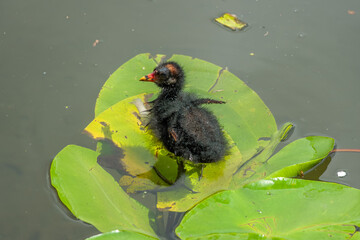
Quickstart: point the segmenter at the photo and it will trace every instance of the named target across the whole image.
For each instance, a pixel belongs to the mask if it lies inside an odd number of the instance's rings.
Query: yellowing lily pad
[[[124,187],[129,187],[135,183],[139,186],[138,188],[130,187],[129,192],[152,189],[157,188],[161,185],[167,185],[153,169],[161,163],[168,166],[175,167],[172,163],[171,153],[165,150],[161,143],[150,134],[142,122],[141,115],[136,105],[139,99],[143,102],[145,101],[147,94],[140,94],[123,100],[114,105],[101,113],[85,128],[84,132],[97,140],[101,140],[103,144],[110,143],[119,148],[122,149],[123,155],[121,159],[112,159],[120,162],[120,166],[127,177],[123,176],[120,182]],[[129,175],[133,178],[138,177],[138,179],[130,181]],[[163,172],[160,176],[167,176],[167,172]],[[166,168],[165,166],[161,168]]]
[[[241,30],[247,26],[247,23],[244,22],[239,19],[235,14],[226,13],[221,16],[222,17],[216,18],[215,17],[215,21],[233,30],[233,31],[240,30]]]

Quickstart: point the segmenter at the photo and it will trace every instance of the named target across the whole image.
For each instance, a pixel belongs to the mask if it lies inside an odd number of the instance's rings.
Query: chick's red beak
[[[155,76],[154,72],[152,73],[151,73],[141,78],[140,81],[155,82]]]

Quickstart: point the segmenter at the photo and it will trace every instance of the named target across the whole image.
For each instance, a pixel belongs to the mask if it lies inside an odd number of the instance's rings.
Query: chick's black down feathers
[[[152,103],[152,107],[150,111],[150,116],[149,127],[160,141],[162,141],[165,147],[176,155],[197,163],[209,163],[219,161],[225,156],[227,149],[227,142],[216,118],[210,111],[200,106],[203,104],[221,104],[225,102],[210,99],[198,98],[194,95],[182,91],[184,83],[184,74],[182,69],[176,62],[165,62],[154,69],[154,72],[142,78],[141,81],[150,81],[155,83],[161,88],[161,92],[158,97]]]

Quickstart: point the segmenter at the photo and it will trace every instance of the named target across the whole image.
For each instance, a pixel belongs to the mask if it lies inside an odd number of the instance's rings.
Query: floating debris
[[[337,176],[340,178],[343,178],[347,176],[347,172],[343,170],[341,170],[337,172]]]
[[[95,47],[100,43],[100,40],[96,39],[93,43],[92,46]]]
[[[219,17],[220,18],[215,18],[215,21],[233,30],[233,31],[237,31],[241,30],[247,26],[248,24],[244,22],[243,22],[234,14],[226,13]]]

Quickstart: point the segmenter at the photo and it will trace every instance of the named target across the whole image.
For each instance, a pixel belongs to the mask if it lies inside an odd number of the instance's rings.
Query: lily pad
[[[226,101],[226,104],[205,106],[209,109],[214,112],[224,129],[231,137],[245,160],[256,154],[258,148],[266,146],[269,142],[261,139],[270,138],[277,130],[276,122],[270,111],[256,93],[237,77],[224,68],[200,59],[182,55],[173,55],[168,60],[178,62],[183,68],[186,74],[185,91],[196,93],[199,97],[212,98]],[[151,72],[159,60],[166,60],[166,56],[162,55],[157,55],[153,57],[149,54],[139,54],[124,64],[116,70],[104,85],[98,97],[95,110],[96,116],[103,111],[120,101],[132,96],[144,93],[151,94],[158,93],[160,89],[155,84],[140,82],[140,77]]]
[[[295,177],[301,174],[299,172],[304,172],[310,169],[320,162],[323,159],[330,154],[330,152],[334,149],[335,143],[334,139],[332,138],[320,136],[310,136],[305,138],[299,139],[289,144],[279,151],[278,153],[271,157],[263,167],[267,173],[267,178],[282,177]],[[259,168],[259,172],[263,171]]]
[[[138,116],[141,115],[134,103],[135,99],[143,99],[145,95],[144,94],[125,99],[114,105],[100,114],[97,118],[85,128],[85,131],[95,139],[100,140],[106,139],[106,142],[113,142],[117,147],[121,148],[124,155],[121,160],[122,168],[127,174],[123,175],[120,180],[120,185],[126,188],[129,193],[141,191],[157,189],[169,182],[174,182],[173,176],[177,177],[178,171],[178,167],[177,163],[173,164],[176,157],[165,149],[144,127]],[[186,171],[183,179],[184,185],[180,188],[171,188],[158,194],[158,208],[162,209],[164,208],[168,209],[167,205],[174,205],[174,210],[182,211],[190,208],[203,199],[212,194],[218,191],[227,189],[231,181],[232,176],[236,170],[243,162],[241,154],[235,145],[230,136],[226,135],[229,141],[232,146],[224,160],[213,164],[206,164],[203,169],[201,180],[199,180],[199,167],[187,160],[185,164]],[[172,176],[167,174],[172,172]],[[166,183],[163,179],[167,179]]]
[[[226,69],[205,61],[182,55],[174,55],[168,59],[177,62],[185,69],[186,77],[185,91],[195,92],[199,97],[221,99],[227,103],[220,106],[206,106],[216,115],[228,136],[229,140],[233,146],[228,157],[216,164],[209,164],[204,168],[202,181],[199,181],[198,167],[187,164],[187,171],[182,189],[171,189],[159,193],[158,200],[158,207],[162,209],[168,209],[172,211],[186,211],[204,198],[217,191],[227,189],[232,176],[238,168],[253,156],[257,154],[259,150],[271,146],[272,151],[279,141],[270,141],[277,127],[274,118],[269,110],[256,93],[234,75]],[[147,69],[157,62],[147,54],[141,54],[127,62],[114,73],[117,77],[116,82],[112,76],[105,85],[97,101],[97,106],[108,107],[108,109],[104,110],[85,129],[94,139],[112,141],[115,145],[123,150],[125,155],[122,161],[123,167],[128,174],[120,178],[120,184],[126,188],[128,192],[155,189],[161,185],[172,184],[177,179],[179,170],[177,166],[177,161],[175,156],[167,151],[146,129],[141,121],[141,113],[134,102],[140,98],[142,102],[146,102],[146,96],[157,93],[159,89],[153,89],[154,85],[138,81],[140,76],[150,72],[143,73],[143,68]],[[126,98],[124,87],[128,84],[132,80],[132,92],[142,89],[145,93]],[[116,96],[111,99],[122,100],[112,106],[109,100],[111,95]],[[123,91],[119,96],[119,88]],[[135,59],[139,59],[142,65]],[[220,180],[217,184],[215,179]],[[223,168],[223,172],[218,170]]]
[[[140,94],[123,100],[104,111],[100,114],[83,130],[94,139],[104,141],[108,143],[110,142],[122,150],[124,156],[120,159],[112,159],[115,161],[119,161],[123,170],[126,174],[120,180],[120,184],[125,187],[129,188],[128,192],[149,190],[158,188],[163,185],[169,185],[159,175],[154,169],[154,167],[160,171],[161,175],[171,182],[176,180],[177,174],[169,175],[169,173],[177,173],[177,164],[174,164],[174,155],[165,150],[161,143],[148,131],[142,122],[140,117],[141,113],[139,112],[135,102],[140,99],[145,102],[146,94]]]
[[[242,21],[234,14],[228,13],[226,13],[221,16],[222,17],[216,18],[215,17],[215,21],[226,27],[227,27],[234,31],[239,30],[241,30],[247,26],[247,23],[246,23]]]
[[[101,234],[85,239],[88,240],[132,240],[153,240],[160,239],[154,237],[142,234],[137,232],[129,231],[121,231],[117,230],[115,231]]]
[[[286,146],[273,156],[270,159],[270,154],[272,154],[276,145],[280,142],[283,131],[289,130],[285,124],[282,130],[277,132],[272,139],[272,143],[250,161],[245,164],[234,174],[233,181],[233,188],[241,187],[247,183],[265,178],[284,177],[294,177],[299,176],[301,172],[305,172],[309,170],[330,154],[334,147],[335,143],[333,138],[318,136],[311,136],[294,141]]]
[[[360,206],[357,201],[360,197],[360,190],[337,184],[296,179],[278,178],[276,179],[262,180],[248,185],[238,190],[221,192],[201,202],[185,215],[184,219],[176,230],[177,235],[182,239],[291,239],[355,239],[359,239],[360,211]]]
[[[102,232],[106,232],[118,229],[134,231],[152,236],[156,236],[150,225],[150,213],[148,209],[127,195],[121,188],[111,175],[106,172],[102,167],[97,164],[97,159],[98,153],[89,149],[73,145],[68,145],[55,157],[52,163],[50,172],[51,176],[51,184],[57,190],[59,198],[64,204],[75,216],[83,221],[93,225]]]
[[[228,156],[226,156],[224,160],[214,163],[206,164],[201,174],[198,166],[189,161],[186,161],[185,166],[186,171],[182,179],[179,179],[182,183],[173,188],[171,188],[166,191],[162,191],[157,193],[158,199],[157,208],[160,210],[165,210],[179,212],[184,212],[191,208],[199,202],[209,196],[219,191],[228,189],[232,179],[232,176],[235,172],[244,162],[238,149],[234,145],[231,150]]]

